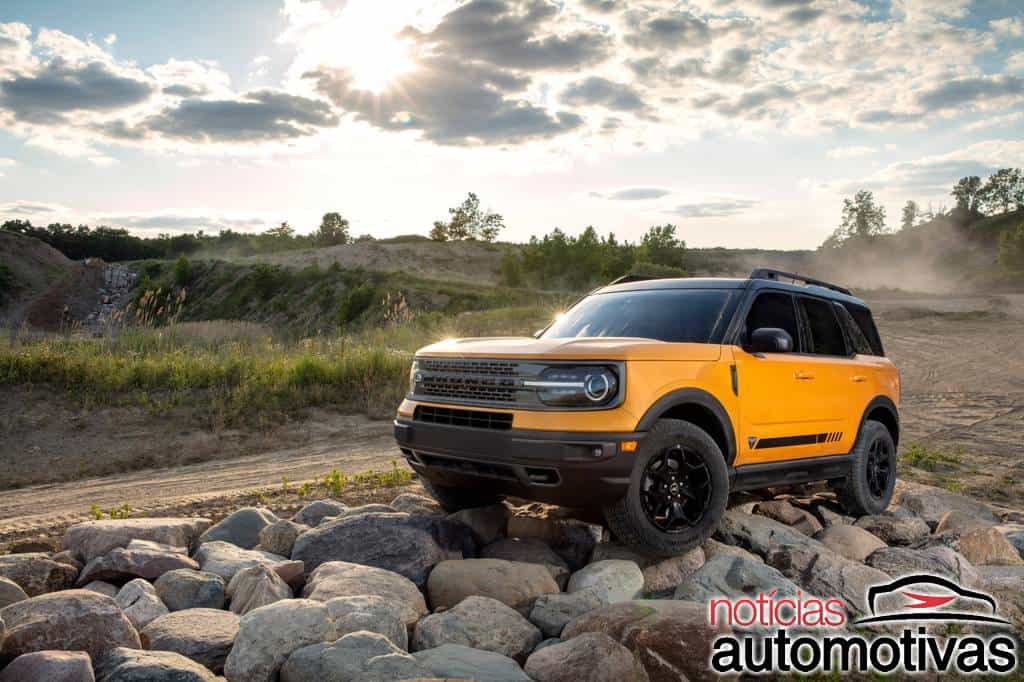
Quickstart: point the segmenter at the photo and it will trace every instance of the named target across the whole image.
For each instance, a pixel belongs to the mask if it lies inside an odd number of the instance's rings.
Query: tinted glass
[[[843,356],[848,354],[842,332],[831,305],[825,301],[800,297],[800,303],[804,310],[810,333],[810,342],[806,352],[818,354]]]
[[[717,327],[726,323],[723,316],[734,292],[726,290],[654,290],[615,292],[596,294],[586,298],[557,320],[542,334],[541,338],[637,337],[672,342],[709,342]]]
[[[867,308],[849,303],[843,304],[853,317],[859,328],[870,344],[873,355],[884,356],[884,350],[876,327],[874,323],[870,312]]]
[[[762,293],[757,296],[752,305],[745,321],[747,340],[753,331],[759,328],[780,328],[788,332],[793,340],[794,346],[799,343],[798,325],[792,296],[781,293]]]
[[[870,355],[874,353],[869,342],[856,322],[848,310],[839,303],[834,303],[834,310],[847,336],[848,341],[852,344],[853,351],[858,354],[863,354]]]

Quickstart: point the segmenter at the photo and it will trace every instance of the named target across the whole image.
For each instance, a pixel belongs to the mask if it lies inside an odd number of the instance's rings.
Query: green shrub
[[[174,268],[174,278],[175,284],[179,287],[186,287],[191,283],[193,275],[192,265],[184,255],[180,255],[175,263]]]

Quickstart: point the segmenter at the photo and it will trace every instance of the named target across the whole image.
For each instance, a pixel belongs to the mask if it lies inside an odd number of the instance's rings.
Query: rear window
[[[803,309],[810,333],[809,346],[806,350],[808,353],[842,356],[847,354],[844,337],[831,305],[821,300],[803,297],[799,297],[800,304]]]
[[[869,354],[880,356],[884,356],[884,350],[875,324],[869,310],[862,306],[844,302],[843,306],[852,316],[858,327],[870,346],[870,350]]]
[[[666,289],[611,292],[592,295],[584,299],[552,324],[540,338],[636,337],[672,342],[717,342],[722,334],[733,302],[734,292],[730,290],[710,289]]]

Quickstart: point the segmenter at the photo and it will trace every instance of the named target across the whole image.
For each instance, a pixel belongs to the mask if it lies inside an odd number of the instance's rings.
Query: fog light
[[[626,453],[631,453],[636,451],[638,446],[638,441],[634,440],[630,440],[626,441],[622,441],[620,444],[620,451]]]

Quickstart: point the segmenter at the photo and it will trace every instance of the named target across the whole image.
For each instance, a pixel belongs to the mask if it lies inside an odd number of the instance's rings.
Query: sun
[[[408,45],[398,34],[403,25],[387,8],[387,4],[376,0],[367,1],[353,0],[346,7],[337,19],[330,37],[332,60],[351,73],[351,88],[378,94],[384,92],[401,76],[414,68]]]
[[[412,69],[413,65],[408,53],[408,47],[402,42],[392,38],[375,42],[373,46],[362,53],[348,65],[352,75],[352,88],[377,93],[381,93],[394,83],[396,79]]]

